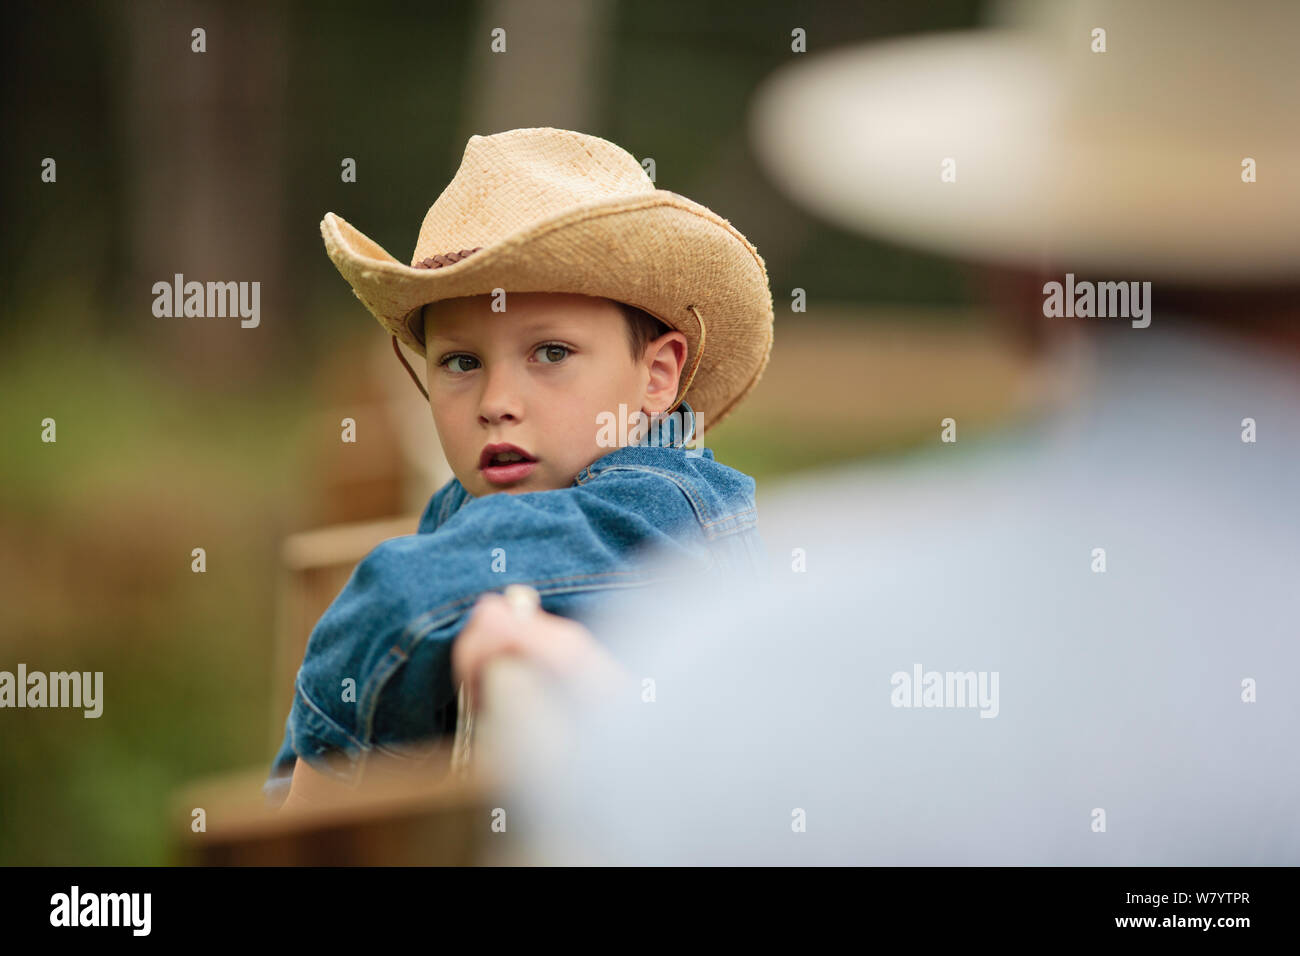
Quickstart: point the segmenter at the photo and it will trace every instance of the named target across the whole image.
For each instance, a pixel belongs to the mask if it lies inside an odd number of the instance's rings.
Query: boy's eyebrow
[[[574,328],[565,326],[570,320],[566,317],[549,317],[540,319],[524,320],[518,327],[519,331],[526,335],[535,335],[543,331],[555,331],[562,328],[568,334],[574,334]],[[440,332],[436,326],[428,330],[426,344],[437,341],[455,343],[463,340],[463,336],[452,334],[445,331]]]

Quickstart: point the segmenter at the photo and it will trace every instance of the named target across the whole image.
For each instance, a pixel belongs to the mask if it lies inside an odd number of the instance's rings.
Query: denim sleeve
[[[364,755],[376,748],[400,754],[402,743],[448,734],[454,729],[455,701],[449,650],[479,595],[521,582],[537,588],[546,611],[574,618],[608,590],[651,583],[639,560],[643,548],[654,547],[689,562],[708,563],[706,541],[690,501],[676,482],[650,472],[627,471],[553,491],[469,498],[435,532],[398,537],[381,543],[360,562],[344,588],[313,629],[298,676],[284,741],[266,786],[267,798],[283,799],[296,757],[328,775],[353,780]]]

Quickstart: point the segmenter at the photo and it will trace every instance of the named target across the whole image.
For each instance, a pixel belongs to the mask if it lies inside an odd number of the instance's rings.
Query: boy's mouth
[[[486,445],[480,454],[479,469],[490,483],[502,485],[514,483],[528,476],[535,468],[537,460],[527,452],[515,445],[506,442]]]

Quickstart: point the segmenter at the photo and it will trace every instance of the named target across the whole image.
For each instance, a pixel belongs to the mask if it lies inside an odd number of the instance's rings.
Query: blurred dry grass
[[[755,476],[775,477],[840,461],[903,451],[936,441],[943,417],[960,420],[964,435],[995,427],[1022,414],[1035,395],[1034,363],[996,334],[986,315],[970,310],[822,305],[815,315],[777,315],[773,355],[762,379],[741,408],[708,438],[719,460]]]

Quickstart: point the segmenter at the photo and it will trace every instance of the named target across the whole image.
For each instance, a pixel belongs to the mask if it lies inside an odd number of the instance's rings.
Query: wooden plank
[[[432,746],[428,759],[417,763],[373,754],[367,756],[361,781],[356,787],[341,786],[306,806],[282,809],[267,808],[261,790],[266,773],[262,768],[200,780],[178,792],[173,801],[174,862],[186,865],[467,865],[510,853],[517,842],[514,833],[493,831],[492,777],[476,772],[458,774],[430,769],[449,766],[449,745]],[[193,832],[196,807],[205,810],[205,831]]]

